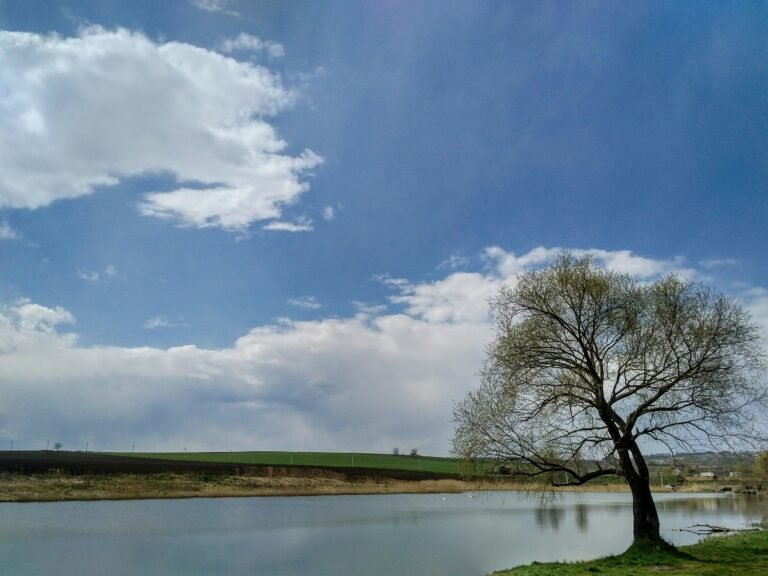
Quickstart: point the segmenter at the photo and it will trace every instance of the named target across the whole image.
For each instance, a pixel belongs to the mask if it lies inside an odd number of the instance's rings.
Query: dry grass
[[[387,479],[352,481],[340,477],[299,477],[231,475],[163,474],[138,475],[132,474],[104,476],[93,475],[73,476],[53,473],[41,475],[0,474],[0,502],[88,500],[153,499],[162,498],[227,497],[323,495],[408,493],[442,493],[489,489],[487,485],[457,480],[400,481]],[[494,490],[509,489],[508,485],[494,485]]]
[[[279,496],[381,494],[456,493],[470,491],[553,491],[550,486],[506,481],[482,482],[457,479],[406,481],[383,478],[350,480],[342,473],[326,472],[304,477],[282,475],[277,469],[275,474],[266,476],[246,473],[237,475],[202,474],[188,473],[174,474],[70,475],[54,472],[46,474],[29,475],[5,473],[0,474],[0,502],[144,499],[173,498]],[[628,488],[624,483],[586,485],[575,488],[557,488],[554,492],[627,492]],[[712,486],[691,485],[684,488],[685,492],[706,489]],[[657,489],[658,492],[669,492],[669,489]]]

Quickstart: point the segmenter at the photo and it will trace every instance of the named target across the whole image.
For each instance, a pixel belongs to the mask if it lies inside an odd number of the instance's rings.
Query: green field
[[[356,468],[363,468],[433,472],[443,474],[460,474],[460,464],[456,459],[440,457],[360,453],[310,452],[270,452],[233,452],[127,453],[115,453],[116,455],[175,460],[182,460],[204,462],[215,462],[250,465],[301,466]]]
[[[650,550],[642,547],[634,546],[622,555],[609,557],[587,562],[563,563],[536,563],[496,573],[492,576],[585,576],[595,574],[606,576],[654,576],[660,574],[679,576],[755,576],[768,574],[768,532],[760,531],[720,537],[710,537],[695,545],[682,547],[677,551]]]

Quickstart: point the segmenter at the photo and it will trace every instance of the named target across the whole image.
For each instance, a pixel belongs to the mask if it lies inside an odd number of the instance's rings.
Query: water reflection
[[[579,531],[582,532],[586,531],[588,527],[588,507],[584,504],[576,504],[576,525]]]
[[[713,521],[740,517],[740,526],[728,526],[732,528],[741,528],[759,526],[768,516],[768,501],[756,496],[735,496],[703,498],[699,495],[693,496],[679,495],[657,495],[657,509],[662,518],[666,515],[672,515],[682,519],[704,516]],[[563,504],[563,495],[559,497],[539,504],[534,513],[536,524],[539,528],[556,532],[562,527],[569,531],[574,526],[579,533],[588,532],[590,524],[589,519],[590,515],[611,516],[618,516],[626,513],[628,502],[616,502]],[[671,530],[679,530],[685,527],[675,525]],[[569,522],[572,515],[573,523]]]
[[[547,506],[535,509],[535,516],[536,522],[539,527],[556,531],[558,530],[562,521],[565,516],[565,512],[564,508]]]
[[[470,497],[466,494],[114,502],[26,504],[0,504],[0,572],[22,576],[45,574],[92,576],[108,573],[112,576],[183,574],[193,576],[256,574],[332,576],[343,574],[390,575],[394,573],[472,576],[531,561],[576,560],[623,552],[632,539],[631,498],[629,494],[566,494],[546,505],[511,492]],[[664,537],[679,545],[695,542],[698,536],[680,530],[695,523],[742,527],[760,519],[766,508],[763,500],[711,495],[664,494],[656,496]]]

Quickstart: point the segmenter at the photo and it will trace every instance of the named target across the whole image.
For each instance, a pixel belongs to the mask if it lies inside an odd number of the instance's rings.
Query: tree
[[[513,286],[503,286],[490,304],[497,333],[488,348],[480,386],[455,407],[454,454],[467,459],[491,459],[514,475],[545,479],[554,486],[579,485],[603,476],[616,475],[626,480],[633,496],[634,541],[663,545],[643,447],[649,444],[690,451],[703,445],[716,450],[762,440],[755,425],[767,396],[761,379],[763,362],[759,332],[747,313],[733,300],[702,285],[671,274],[651,283],[642,283],[627,275],[599,268],[590,254],[579,258],[564,252],[547,268],[523,273]]]
[[[63,446],[61,442],[55,442],[53,446],[54,448],[54,450],[59,451],[61,450]]]

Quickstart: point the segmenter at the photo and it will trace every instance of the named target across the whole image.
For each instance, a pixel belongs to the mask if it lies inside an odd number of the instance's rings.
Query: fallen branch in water
[[[740,532],[746,532],[759,531],[759,528],[730,528],[721,526],[706,524],[695,524],[686,528],[678,529],[678,531],[683,531],[700,535],[707,535],[723,533]]]

